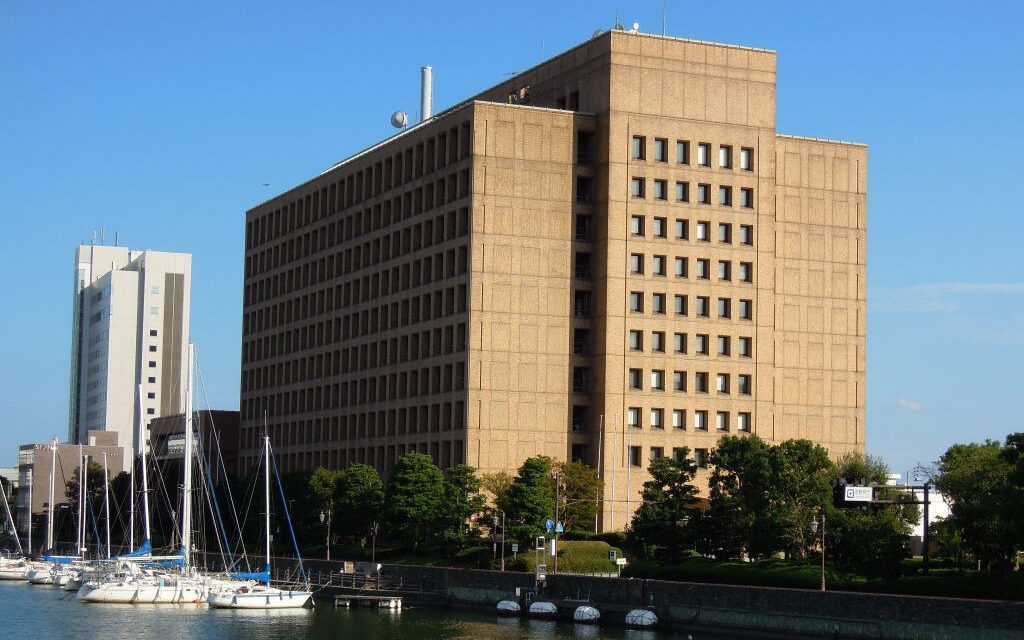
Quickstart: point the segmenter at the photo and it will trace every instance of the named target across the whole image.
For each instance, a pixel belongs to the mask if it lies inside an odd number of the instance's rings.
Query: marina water
[[[537,620],[501,619],[489,614],[407,607],[399,612],[366,608],[344,609],[321,608],[290,610],[211,610],[205,605],[139,605],[89,604],[76,600],[73,593],[57,590],[50,586],[35,586],[20,582],[0,582],[0,618],[4,627],[0,637],[15,640],[34,638],[73,638],[103,640],[155,638],[162,640],[188,639],[225,640],[240,638],[247,640],[386,640],[674,640],[688,638],[686,633],[608,628]],[[737,636],[694,634],[694,640],[711,639],[726,640]]]

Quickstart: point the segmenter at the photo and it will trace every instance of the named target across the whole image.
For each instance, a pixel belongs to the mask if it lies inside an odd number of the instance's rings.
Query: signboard
[[[513,554],[517,554],[519,547],[518,543],[512,543],[511,548]]]
[[[617,559],[617,550],[613,549],[608,551],[609,560],[614,561],[618,560]]]
[[[551,532],[553,531],[555,527],[555,523],[553,520],[549,519],[545,521],[545,527],[547,532]]]
[[[627,562],[626,558],[617,558],[616,561],[616,565],[619,566],[624,566],[628,563]]]
[[[847,485],[844,491],[844,498],[846,502],[871,502],[873,499],[873,487],[867,487]]]
[[[536,580],[541,581],[546,580],[546,575],[547,571],[546,568],[546,564],[538,564],[536,567]]]
[[[564,533],[564,530],[563,523],[559,521],[559,522],[556,523],[555,528],[555,532],[558,533]]]

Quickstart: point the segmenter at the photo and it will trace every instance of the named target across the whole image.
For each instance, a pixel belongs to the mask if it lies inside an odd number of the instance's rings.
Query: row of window
[[[711,298],[707,296],[695,296],[696,305],[693,314],[698,317],[710,317]],[[666,314],[667,294],[663,293],[651,293],[651,313],[658,314]],[[674,294],[674,314],[681,316],[689,316],[689,296],[682,294]],[[717,298],[717,318],[733,318],[733,300],[729,298]],[[736,317],[742,320],[753,320],[753,305],[752,300],[740,299],[737,306]],[[629,298],[629,311],[635,313],[644,313],[644,292],[632,291]]]
[[[650,369],[650,391],[666,391],[666,369]],[[732,386],[733,374],[719,373],[715,377],[715,389],[718,394],[728,395],[732,393]],[[629,388],[633,390],[643,390],[644,370],[639,368],[629,368],[627,374],[627,383]],[[708,393],[710,374],[706,372],[694,372],[693,381],[693,393]],[[752,376],[748,374],[736,374],[736,393],[740,395],[752,395]],[[672,390],[679,392],[688,392],[687,371],[677,370],[672,372]]]
[[[655,276],[667,276],[667,269],[668,257],[663,255],[653,255],[650,260],[651,268],[651,274]],[[733,281],[733,260],[717,260],[717,275],[719,281]],[[645,272],[645,255],[641,253],[630,253],[629,266],[631,274],[642,276]],[[694,260],[696,266],[695,275],[697,279],[708,280],[711,276],[711,260],[706,258],[698,258]],[[689,257],[674,256],[674,276],[680,278],[689,278]],[[738,264],[738,281],[746,283],[753,283],[753,263],[741,261]]]
[[[666,201],[668,197],[669,181],[662,179],[652,179],[652,199]],[[641,199],[647,197],[647,178],[633,176],[631,180],[631,197]],[[707,205],[712,204],[712,185],[708,183],[698,183],[694,202]],[[718,192],[718,205],[729,207],[734,206],[734,188],[730,185],[719,185]],[[675,202],[690,203],[690,183],[685,181],[675,181]],[[749,209],[754,208],[754,189],[747,187],[740,187],[738,191],[739,197],[738,206]]]
[[[647,137],[642,135],[634,135],[631,140],[630,151],[630,156],[632,160],[642,161],[648,158],[647,147]],[[669,139],[654,137],[651,151],[651,159],[656,162],[669,162]],[[697,142],[696,147],[696,166],[711,167],[713,146],[710,142]],[[719,144],[718,149],[718,158],[717,167],[725,169],[734,169],[734,146]],[[691,162],[691,143],[687,140],[675,140],[675,163],[689,165]],[[745,171],[754,171],[754,149],[740,146],[738,168]]]
[[[662,331],[651,331],[649,338],[649,347],[651,352],[663,354],[666,350],[666,333]],[[716,352],[718,356],[728,357],[732,355],[733,336],[719,334],[716,338]],[[694,334],[693,353],[700,355],[710,355],[710,334]],[[644,351],[644,332],[640,330],[629,330],[628,341],[628,348],[632,351]],[[674,332],[672,336],[673,344],[673,351],[678,354],[688,354],[688,333]],[[737,345],[736,354],[741,357],[752,357],[752,338],[747,336],[738,336],[736,340]]]
[[[707,468],[708,464],[708,449],[704,448],[695,448],[692,452],[693,456],[692,460],[697,467],[701,469]],[[629,465],[633,467],[642,467],[642,447],[638,446],[629,446],[628,453]],[[665,452],[663,447],[650,447],[650,455],[649,459],[651,462],[665,456]],[[685,458],[684,454],[685,448],[681,447],[674,447],[672,450],[672,456],[675,461],[681,463],[685,462]]]
[[[732,422],[732,413],[728,411],[717,411],[715,415],[715,430],[722,432],[727,432],[733,429],[742,432],[749,432],[751,428],[751,414],[747,412],[736,412],[735,417],[735,423]],[[709,410],[692,410],[692,426],[695,431],[709,431]],[[665,422],[666,410],[662,408],[650,408],[648,427],[655,429],[665,429]],[[670,413],[671,427],[678,430],[687,430],[687,425],[686,409],[672,409]],[[638,429],[643,428],[642,417],[642,407],[629,407],[627,411],[627,426]]]
[[[632,237],[646,237],[646,217],[642,215],[631,215],[629,223],[629,232]],[[663,217],[652,217],[651,236],[655,238],[668,238],[668,219]],[[736,240],[740,245],[753,246],[754,240],[753,225],[736,225],[738,232]],[[702,220],[695,223],[695,240],[702,242],[711,242],[711,222]],[[732,244],[734,224],[722,222],[718,224],[718,241],[723,244]],[[677,240],[689,240],[689,219],[675,219],[675,226],[674,235]]]

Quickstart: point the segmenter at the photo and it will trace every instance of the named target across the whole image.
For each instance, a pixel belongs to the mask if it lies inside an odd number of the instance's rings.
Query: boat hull
[[[213,592],[208,595],[207,602],[211,607],[231,609],[273,609],[304,608],[312,598],[312,593],[307,591],[282,591],[263,593],[219,593]]]
[[[78,598],[86,602],[103,603],[136,604],[176,604],[192,602],[199,603],[205,601],[206,595],[205,589],[199,585],[187,584],[144,584],[125,583],[121,584],[103,584],[90,589],[85,586],[79,590]]]

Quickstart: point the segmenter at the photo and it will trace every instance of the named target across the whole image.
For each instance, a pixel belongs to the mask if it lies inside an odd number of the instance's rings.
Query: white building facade
[[[190,309],[191,255],[105,246],[80,246],[76,249],[68,443],[86,443],[88,431],[117,431],[120,447],[133,447],[139,421],[146,425],[153,418],[182,412],[184,404],[182,373],[186,367]]]

